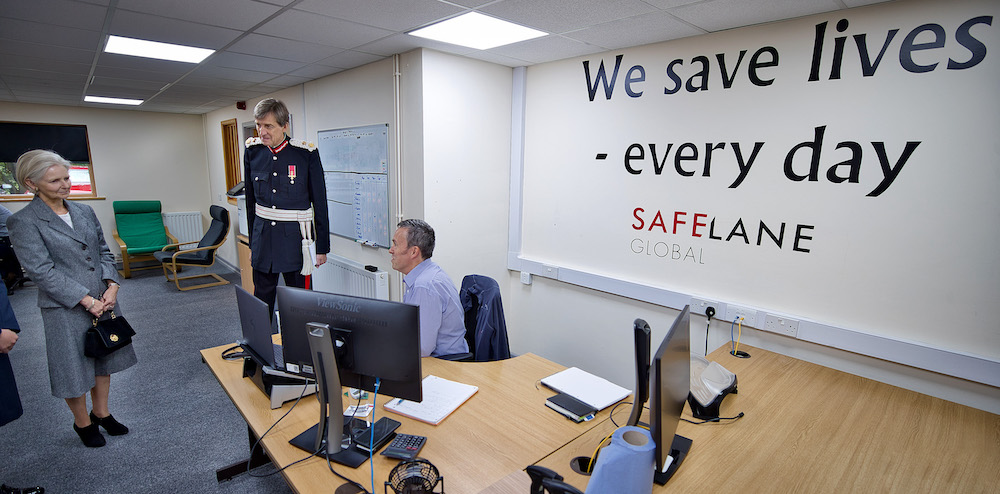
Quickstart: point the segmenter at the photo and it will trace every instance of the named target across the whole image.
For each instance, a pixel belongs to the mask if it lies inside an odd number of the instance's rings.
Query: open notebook
[[[392,399],[384,405],[385,409],[401,415],[432,424],[437,425],[478,391],[478,387],[452,381],[428,374],[422,381],[422,391],[423,401],[419,402],[400,399]]]

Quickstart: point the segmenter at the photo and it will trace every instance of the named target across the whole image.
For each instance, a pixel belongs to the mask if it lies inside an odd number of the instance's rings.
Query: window
[[[71,197],[97,197],[86,125],[52,124],[13,122],[0,122],[0,135],[5,136],[0,142],[0,200],[23,200],[32,197],[16,180],[15,171],[16,160],[24,152],[35,149],[43,149],[55,151],[71,163],[70,177],[72,184]]]

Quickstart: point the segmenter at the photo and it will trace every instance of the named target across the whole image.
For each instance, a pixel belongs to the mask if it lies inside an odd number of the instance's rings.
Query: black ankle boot
[[[84,445],[92,448],[105,446],[106,442],[104,437],[100,432],[99,427],[97,422],[92,422],[91,425],[81,428],[74,424],[73,427],[79,436]]]
[[[92,423],[98,424],[106,430],[109,435],[115,436],[124,435],[130,432],[128,428],[114,419],[112,415],[102,418],[99,418],[91,411],[90,416]]]

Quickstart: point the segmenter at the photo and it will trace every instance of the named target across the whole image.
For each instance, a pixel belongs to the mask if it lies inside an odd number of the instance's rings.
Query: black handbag
[[[103,319],[95,318],[92,327],[86,331],[84,341],[84,356],[92,358],[99,358],[110,354],[119,349],[131,344],[135,332],[123,316],[117,316],[112,312],[109,318]]]

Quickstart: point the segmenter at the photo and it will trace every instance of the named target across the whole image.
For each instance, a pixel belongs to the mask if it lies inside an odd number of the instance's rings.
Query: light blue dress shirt
[[[424,260],[402,278],[407,288],[402,302],[420,306],[421,356],[437,356],[468,352],[468,345],[465,339],[464,315],[456,287],[450,278],[437,264],[430,260]]]

